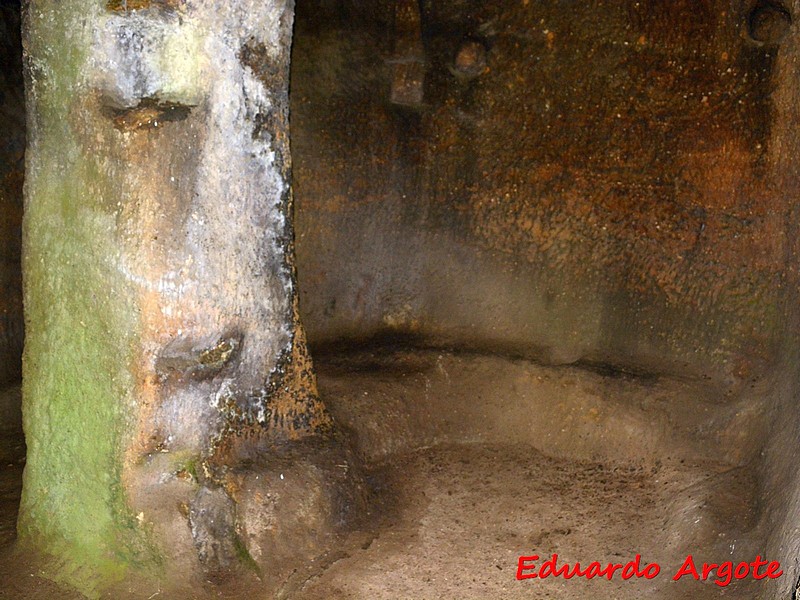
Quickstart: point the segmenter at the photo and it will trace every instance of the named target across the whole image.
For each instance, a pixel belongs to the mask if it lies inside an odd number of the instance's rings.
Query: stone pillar
[[[276,528],[265,531],[263,507],[254,506],[251,496],[267,493],[263,485],[280,485],[270,470],[275,460],[301,462],[309,456],[330,457],[321,447],[341,447],[320,400],[298,317],[293,255],[288,116],[288,68],[294,6],[289,0],[33,0],[26,9],[24,32],[29,131],[23,253],[27,335],[23,371],[24,423],[29,450],[18,532],[22,543],[54,558],[50,575],[91,594],[129,573],[132,563],[145,570],[180,562],[181,572],[224,573],[243,563],[268,572],[281,552],[266,552]],[[334,469],[314,463],[293,480],[308,495],[346,482]],[[329,493],[308,505],[321,522],[344,522]],[[307,554],[313,555],[322,538],[316,537]],[[300,458],[296,452],[314,446]]]

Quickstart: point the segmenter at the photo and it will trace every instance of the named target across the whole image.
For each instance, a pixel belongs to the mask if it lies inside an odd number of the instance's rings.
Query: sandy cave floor
[[[292,599],[494,599],[601,598],[605,600],[754,598],[758,584],[720,586],[686,579],[674,583],[670,578],[689,552],[699,561],[752,561],[757,553],[757,483],[747,465],[750,439],[758,433],[758,382],[735,393],[721,394],[697,384],[671,379],[629,377],[572,367],[548,367],[502,357],[391,349],[317,359],[321,390],[337,420],[348,429],[365,459],[383,516],[374,530],[354,535],[293,584]],[[43,579],[22,559],[11,554],[24,451],[15,404],[18,390],[3,393],[0,483],[0,598],[79,598]],[[536,553],[546,559],[555,552],[563,562],[627,562],[640,553],[643,563],[659,563],[662,573],[652,580],[556,579],[516,581],[517,557]],[[193,597],[254,598],[252,590],[207,586]],[[136,587],[129,598],[173,598],[167,592]]]

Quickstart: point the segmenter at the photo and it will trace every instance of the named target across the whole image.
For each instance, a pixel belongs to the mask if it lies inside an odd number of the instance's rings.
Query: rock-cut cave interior
[[[263,596],[257,579],[201,582],[189,596],[131,584],[103,598],[485,599],[566,598],[703,600],[721,597],[789,600],[800,596],[800,360],[800,246],[800,2],[789,0],[297,0],[291,53],[290,104],[295,250],[300,310],[323,401],[360,459],[371,498],[367,516],[316,557],[302,551]],[[81,594],[46,577],[14,547],[26,450],[19,404],[24,330],[21,257],[26,138],[20,3],[3,1],[0,16],[0,527],[0,598],[83,598]],[[658,564],[658,577],[522,577],[553,554],[563,564]],[[754,577],[756,557],[780,563],[781,576]],[[690,554],[701,573],[673,579]],[[291,530],[283,556],[293,556]]]

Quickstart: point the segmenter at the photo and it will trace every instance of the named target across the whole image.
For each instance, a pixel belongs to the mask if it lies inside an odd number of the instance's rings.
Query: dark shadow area
[[[21,248],[25,139],[25,118],[20,12],[20,3],[4,0],[0,5],[0,546],[4,555],[16,536],[16,519],[21,489],[21,479],[25,458],[20,409],[20,396],[21,358],[23,339],[22,289],[20,253]],[[2,580],[7,581],[9,574],[3,573]]]
[[[21,245],[25,142],[25,109],[22,67],[22,55],[20,1],[3,0],[0,4],[0,551],[7,562],[9,548],[16,536],[16,520],[21,490],[22,474],[25,462],[25,445],[22,431],[20,387],[23,334],[21,255]],[[19,577],[18,571],[13,567],[2,571],[0,587],[7,591],[10,578]]]
[[[21,242],[22,190],[24,176],[25,122],[24,93],[22,74],[22,50],[20,32],[20,3],[5,1],[0,4],[0,133],[0,212],[0,386],[20,379],[23,326],[20,253]]]

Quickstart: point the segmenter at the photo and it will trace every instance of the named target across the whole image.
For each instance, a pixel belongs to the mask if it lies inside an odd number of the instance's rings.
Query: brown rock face
[[[605,363],[632,370],[681,372],[741,384],[774,362],[783,326],[781,315],[791,195],[783,192],[776,134],[778,63],[790,42],[779,40],[791,18],[788,5],[768,2],[732,6],[729,2],[643,1],[562,4],[554,2],[421,3],[421,27],[425,50],[425,105],[413,113],[386,102],[394,40],[385,36],[394,3],[349,6],[346,19],[321,0],[300,7],[293,77],[293,109],[298,207],[298,259],[306,323],[312,342],[391,336],[442,344],[507,350],[554,362]]]

